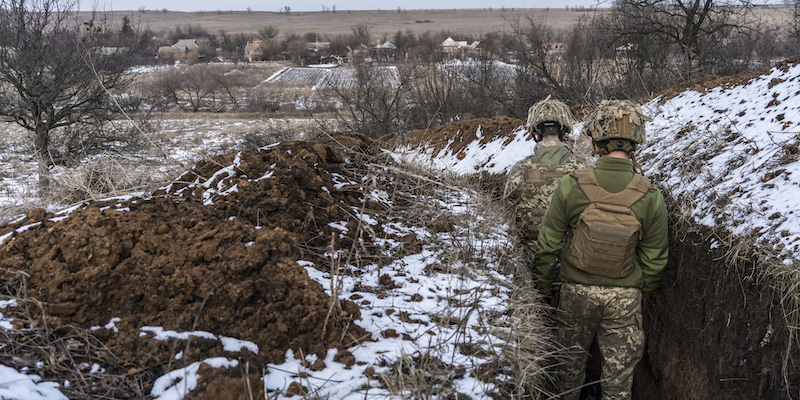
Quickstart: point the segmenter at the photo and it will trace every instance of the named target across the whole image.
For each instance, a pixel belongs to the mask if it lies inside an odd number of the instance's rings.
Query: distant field
[[[380,39],[385,35],[390,39],[396,32],[409,30],[417,34],[427,31],[438,32],[443,30],[450,31],[456,40],[468,35],[473,39],[492,31],[509,31],[509,21],[532,19],[543,21],[555,29],[567,28],[583,17],[590,17],[607,9],[575,11],[567,10],[563,7],[519,9],[506,8],[427,10],[399,10],[395,9],[360,11],[340,10],[334,12],[293,12],[289,15],[276,12],[256,12],[215,10],[203,12],[175,12],[167,10],[113,11],[113,18],[120,21],[124,15],[132,16],[133,20],[156,31],[173,30],[178,26],[199,25],[214,33],[224,31],[229,34],[255,34],[259,29],[269,25],[277,27],[281,35],[288,33],[304,34],[308,32],[318,33],[322,36],[352,33],[351,27],[361,23],[370,26],[373,38]],[[771,5],[756,8],[755,17],[772,20],[785,20],[792,15],[787,5]]]
[[[469,35],[476,37],[491,31],[509,30],[508,20],[532,18],[546,20],[549,25],[558,28],[568,27],[583,16],[592,15],[590,11],[567,11],[563,8],[539,9],[488,9],[446,10],[385,10],[357,11],[339,10],[335,13],[309,12],[293,12],[289,15],[273,12],[219,11],[207,12],[137,11],[114,11],[114,18],[120,20],[124,14],[131,16],[143,26],[147,26],[156,31],[171,30],[178,26],[184,27],[189,24],[202,26],[210,32],[217,33],[222,30],[230,34],[245,33],[255,33],[264,26],[273,25],[279,29],[280,34],[313,32],[323,35],[348,34],[352,32],[351,27],[358,24],[369,24],[373,38],[381,38],[385,33],[390,38],[398,31],[411,30],[417,34],[427,31],[438,32],[446,29],[453,33],[454,39],[459,40],[458,35]]]

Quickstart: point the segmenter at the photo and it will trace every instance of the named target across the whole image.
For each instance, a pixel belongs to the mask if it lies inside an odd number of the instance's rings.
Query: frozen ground
[[[723,227],[740,236],[756,235],[759,241],[781,251],[787,264],[796,263],[799,258],[798,246],[800,241],[800,151],[800,77],[800,66],[793,65],[782,68],[773,68],[767,73],[752,79],[696,90],[688,90],[670,99],[657,98],[644,105],[645,112],[655,119],[647,125],[648,143],[641,156],[645,171],[678,200],[684,213],[703,225]]]

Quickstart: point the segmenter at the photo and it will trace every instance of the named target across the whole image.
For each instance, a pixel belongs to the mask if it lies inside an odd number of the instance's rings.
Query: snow
[[[202,363],[204,363],[214,368],[229,368],[238,366],[238,361],[234,360],[229,360],[223,357],[218,357],[205,360],[201,362],[196,362],[184,368],[174,370],[158,378],[154,383],[151,394],[155,400],[181,400],[196,387],[199,379],[198,371]]]
[[[647,125],[648,145],[643,149],[641,157],[645,171],[677,199],[682,199],[683,213],[701,224],[712,227],[722,227],[737,235],[755,234],[759,241],[797,260],[800,237],[800,211],[797,206],[800,195],[800,166],[797,147],[800,142],[800,100],[796,95],[800,90],[800,67],[794,66],[784,70],[774,68],[768,73],[739,85],[717,87],[703,92],[688,90],[671,99],[656,98],[644,105],[644,112],[655,119]]]
[[[357,82],[357,73],[355,68],[351,67],[329,68],[288,67],[280,70],[265,80],[262,84],[296,84],[304,86],[310,86],[312,91],[325,88],[337,88],[348,87]],[[399,71],[396,66],[379,66],[370,68],[370,73],[380,77],[384,83],[396,88],[399,87],[401,81]]]
[[[399,161],[422,165],[437,170],[444,170],[461,175],[468,175],[483,171],[491,173],[506,173],[518,161],[533,153],[535,142],[531,139],[527,139],[525,126],[521,126],[511,133],[513,138],[498,136],[484,144],[480,143],[482,132],[478,132],[478,140],[472,142],[459,152],[454,153],[449,146],[445,146],[435,155],[432,147],[418,147],[408,146],[400,147],[393,152],[393,156]]]
[[[9,400],[67,400],[67,397],[62,394],[58,389],[59,384],[54,382],[42,381],[41,377],[37,375],[27,375],[0,364],[0,399]]]

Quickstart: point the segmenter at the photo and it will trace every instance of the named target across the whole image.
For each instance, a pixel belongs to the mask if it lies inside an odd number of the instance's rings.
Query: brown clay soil
[[[787,345],[795,339],[789,337],[792,328],[787,325],[779,291],[763,273],[763,267],[753,262],[757,257],[753,254],[743,254],[733,258],[728,247],[711,248],[711,238],[724,236],[725,232],[715,232],[672,216],[670,230],[670,259],[659,288],[644,305],[644,323],[647,336],[645,356],[637,368],[634,384],[635,398],[648,400],[709,399],[794,399],[800,391],[800,348]]]
[[[349,321],[360,318],[358,306],[346,300],[329,316],[332,302],[321,285],[310,279],[304,268],[295,263],[299,257],[310,260],[323,253],[339,231],[327,226],[332,221],[348,221],[347,214],[353,207],[365,207],[357,187],[336,185],[334,173],[348,178],[350,170],[376,151],[368,138],[358,134],[345,134],[302,142],[286,142],[267,149],[242,151],[219,156],[197,165],[177,183],[149,198],[87,203],[61,220],[42,210],[31,211],[22,221],[0,228],[0,235],[37,223],[0,245],[0,287],[6,288],[22,270],[27,276],[27,302],[42,305],[45,317],[35,323],[54,328],[73,326],[85,328],[106,325],[112,318],[121,317],[117,333],[102,328],[91,333],[111,352],[101,362],[106,370],[154,371],[153,377],[167,372],[167,363],[184,365],[204,358],[226,354],[217,340],[194,339],[192,345],[152,339],[151,333],[141,336],[143,326],[156,326],[175,331],[204,331],[255,343],[259,348],[258,355],[246,350],[232,356],[250,363],[253,374],[267,363],[282,362],[288,348],[299,354],[318,354],[322,360],[328,349],[351,345],[369,335]],[[230,378],[238,383],[230,387],[242,392],[241,378],[226,377],[224,369],[210,378],[223,388]],[[204,205],[202,183],[211,180],[215,189],[212,205]],[[241,162],[232,175],[220,180],[215,174],[238,157]],[[346,247],[353,237],[343,237],[336,245]],[[177,350],[184,351],[183,360],[174,361]],[[202,391],[213,390],[204,377]],[[218,193],[237,187],[226,197]],[[273,170],[271,178],[256,180]],[[153,382],[144,382],[145,394]],[[234,394],[217,398],[237,398]],[[327,265],[322,258],[317,265]]]
[[[402,139],[414,146],[426,144],[433,148],[433,154],[437,154],[446,147],[454,154],[460,154],[465,147],[478,139],[477,134],[479,127],[482,133],[478,143],[485,144],[493,141],[499,137],[506,138],[510,141],[514,138],[510,135],[521,126],[525,125],[525,121],[505,116],[497,116],[490,118],[480,118],[455,122],[429,129],[420,129],[406,133]]]

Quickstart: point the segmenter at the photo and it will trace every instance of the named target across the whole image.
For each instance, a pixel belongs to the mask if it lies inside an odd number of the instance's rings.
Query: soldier
[[[644,116],[640,107],[628,101],[603,101],[585,125],[586,133],[591,136],[596,154],[600,155],[595,167],[575,172],[559,181],[540,230],[533,274],[540,287],[548,288],[558,267],[562,285],[558,307],[559,315],[557,336],[564,347],[573,349],[561,367],[562,399],[577,399],[583,384],[589,347],[595,335],[602,355],[601,387],[603,400],[630,399],[634,368],[643,355],[644,335],[642,324],[642,296],[656,289],[668,260],[667,213],[662,193],[644,177],[634,172],[636,146],[645,141]]]
[[[536,144],[532,155],[516,163],[509,172],[504,191],[504,198],[508,200],[514,209],[514,225],[518,235],[520,244],[528,260],[532,261],[541,222],[553,191],[559,179],[571,171],[586,167],[584,158],[575,156],[564,140],[565,134],[571,132],[574,120],[572,113],[567,105],[557,100],[552,100],[548,97],[530,107],[526,127],[532,133]]]

